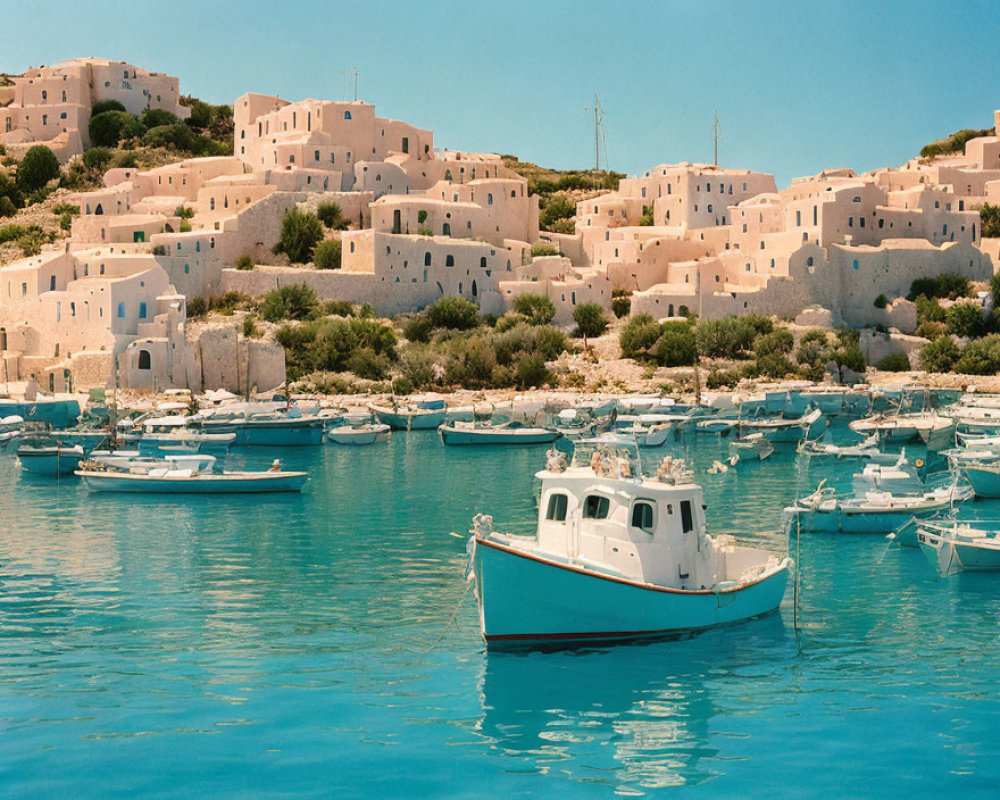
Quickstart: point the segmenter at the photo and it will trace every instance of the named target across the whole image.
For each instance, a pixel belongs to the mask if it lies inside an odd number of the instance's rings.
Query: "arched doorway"
[[[138,362],[138,369],[143,370],[151,370],[151,361],[150,352],[144,349],[139,351]]]
[[[64,391],[68,393],[72,393],[73,389],[73,380],[71,371],[68,369],[64,369],[63,372],[64,387]]]

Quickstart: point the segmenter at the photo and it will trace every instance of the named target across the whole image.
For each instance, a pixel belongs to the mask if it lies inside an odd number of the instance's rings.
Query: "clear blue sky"
[[[779,184],[826,167],[848,166],[858,170],[902,163],[929,141],[963,127],[988,127],[1000,102],[1000,1],[863,0],[742,0],[576,1],[410,2],[287,0],[173,0],[169,2],[81,0],[0,0],[0,71],[16,71],[87,54],[121,60],[179,76],[181,89],[211,102],[228,102],[248,90],[299,98],[343,99],[342,67],[360,68],[360,98],[376,104],[378,113],[434,130],[437,147],[504,152],[558,168],[587,167],[593,164],[593,123],[588,109],[596,90],[604,107],[610,167],[634,174],[661,162],[712,160],[712,112],[718,108],[721,124],[720,164],[775,173]]]

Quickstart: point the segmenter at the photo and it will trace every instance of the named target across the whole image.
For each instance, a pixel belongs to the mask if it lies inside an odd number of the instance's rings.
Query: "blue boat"
[[[606,437],[587,446],[578,442],[573,463],[568,467],[561,453],[550,451],[546,469],[536,474],[542,484],[537,533],[532,538],[493,531],[491,517],[477,515],[469,543],[471,572],[475,578],[482,636],[489,646],[532,645],[548,642],[574,643],[668,636],[701,630],[762,615],[775,610],[783,598],[791,561],[759,549],[740,546],[729,536],[710,537],[705,530],[702,492],[680,460],[666,458],[654,478],[643,477],[636,446],[619,437]]]
[[[37,445],[25,443],[20,445],[17,451],[17,456],[24,471],[35,474],[50,476],[56,476],[73,474],[85,456],[83,448],[78,445],[67,447],[54,443],[49,445],[43,444]]]

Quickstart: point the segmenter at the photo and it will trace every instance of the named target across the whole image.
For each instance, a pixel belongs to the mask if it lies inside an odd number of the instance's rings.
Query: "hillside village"
[[[578,308],[596,303],[609,319],[773,317],[828,329],[863,328],[885,332],[878,353],[917,353],[928,340],[913,282],[947,274],[982,283],[992,278],[1000,255],[1000,241],[983,228],[981,208],[1000,204],[1000,140],[992,132],[963,141],[957,152],[940,152],[860,175],[841,167],[798,179],[779,191],[772,175],[705,164],[667,164],[561,201],[568,210],[557,224],[540,225],[539,199],[512,160],[499,155],[435,150],[433,132],[378,115],[371,104],[245,94],[232,102],[232,146],[191,132],[192,106],[181,96],[178,78],[103,59],[77,59],[11,76],[0,87],[0,215],[0,232],[8,262],[0,270],[0,359],[5,383],[32,380],[54,393],[118,382],[133,389],[273,388],[290,376],[289,331],[276,338],[249,324],[209,324],[200,314],[211,303],[245,307],[291,287],[308,295],[313,318],[325,307],[332,316],[412,315],[444,298],[463,298],[487,318],[524,320],[540,296],[548,300],[544,321],[568,331],[579,319]],[[114,164],[124,142],[141,139],[198,155],[145,169],[134,159]],[[66,186],[65,175],[90,169],[100,184],[85,191]],[[48,149],[58,164],[37,188],[27,182]],[[983,315],[991,297],[962,299]],[[49,222],[31,229],[28,221],[43,211]],[[406,325],[405,338],[418,342],[417,325]],[[16,204],[3,187],[23,187]],[[531,375],[524,358],[510,368]]]

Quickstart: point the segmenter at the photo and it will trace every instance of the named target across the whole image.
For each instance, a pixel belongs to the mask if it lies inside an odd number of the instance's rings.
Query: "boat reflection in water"
[[[750,750],[737,722],[727,728],[736,735],[720,734],[712,722],[724,713],[754,715],[768,699],[747,697],[745,672],[774,668],[765,663],[789,645],[789,636],[779,615],[679,641],[666,641],[582,650],[528,651],[489,651],[481,684],[482,718],[476,729],[488,739],[507,771],[533,773],[560,775],[573,782],[605,784],[620,794],[636,794],[659,788],[703,783],[728,773],[727,760],[745,761]],[[724,664],[740,664],[739,674],[719,668]],[[569,792],[553,786],[553,797]]]

